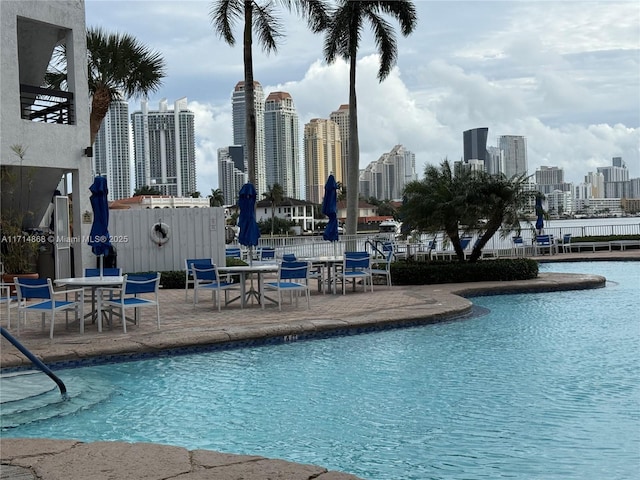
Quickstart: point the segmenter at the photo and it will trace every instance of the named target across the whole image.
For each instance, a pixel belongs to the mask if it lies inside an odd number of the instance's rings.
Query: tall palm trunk
[[[346,235],[353,235],[357,233],[358,213],[359,183],[359,143],[358,132],[357,109],[356,86],[356,61],[357,53],[353,51],[350,57],[350,74],[349,97],[349,157],[347,167],[347,202]]]
[[[94,144],[102,122],[106,115],[110,106],[111,98],[109,90],[103,87],[98,87],[93,95],[92,102],[92,106],[90,114],[90,145]]]
[[[252,0],[244,0],[244,71],[245,83],[244,87],[245,97],[245,142],[246,148],[245,157],[247,160],[247,165],[249,181],[257,188],[256,142],[256,122],[255,103],[254,84],[252,54],[252,28],[253,4]]]

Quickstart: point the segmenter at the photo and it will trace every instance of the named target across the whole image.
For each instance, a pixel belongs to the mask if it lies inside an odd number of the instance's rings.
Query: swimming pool
[[[278,458],[349,472],[369,480],[490,478],[601,479],[632,478],[640,467],[640,375],[638,371],[640,329],[637,317],[640,287],[640,263],[634,262],[543,264],[540,270],[603,274],[610,280],[606,288],[572,292],[480,297],[473,302],[492,313],[472,319],[361,335],[57,371],[72,393],[76,384],[93,385],[100,402],[68,415],[3,430],[3,437],[74,438],[87,441],[100,440],[147,441]]]

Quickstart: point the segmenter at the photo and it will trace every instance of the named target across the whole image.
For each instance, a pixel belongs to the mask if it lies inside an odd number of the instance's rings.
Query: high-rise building
[[[481,160],[485,163],[488,157],[487,148],[488,127],[483,127],[481,128],[475,128],[463,132],[463,139],[464,155],[463,159],[467,164],[469,160]]]
[[[256,183],[255,187],[258,193],[258,199],[267,189],[265,155],[264,106],[264,95],[261,84],[254,80],[254,101],[256,124],[255,156],[256,162]],[[245,108],[245,100],[244,81],[239,81],[235,87],[232,96],[232,107],[233,139],[234,145],[239,145],[244,147],[245,162],[245,170],[248,174],[246,143]]]
[[[299,146],[299,130],[298,117],[293,100],[290,94],[286,92],[271,92],[265,102],[264,115],[265,160],[266,166],[266,183],[268,188],[277,183],[281,185],[285,197],[298,199],[300,195],[300,169]]]
[[[493,175],[504,173],[505,169],[504,162],[504,154],[502,150],[497,147],[491,146],[487,148],[487,159],[485,162],[485,170],[488,174]]]
[[[584,178],[584,183],[590,186],[588,194],[589,195],[583,198],[604,198],[604,175],[599,172],[595,173],[593,172],[589,172]]]
[[[135,171],[136,177],[136,188],[147,186],[156,188],[163,194],[181,197],[187,196],[196,191],[194,113],[188,110],[187,98],[183,97],[175,102],[173,111],[169,110],[166,99],[161,100],[158,111],[149,111],[147,99],[141,101],[141,110],[131,114],[133,129]]]
[[[218,170],[219,188],[223,193],[225,205],[233,205],[237,203],[238,198],[238,194],[241,188],[247,181],[247,176],[244,166],[245,165],[243,147],[241,146],[229,146],[218,149]]]
[[[93,153],[94,169],[95,175],[102,175],[107,178],[108,190],[108,200],[112,201],[130,197],[132,192],[131,187],[131,168],[129,117],[128,102],[116,100],[111,102],[109,109],[102,123],[94,144]]]
[[[303,138],[304,146],[305,178],[306,200],[315,203],[321,203],[324,196],[324,186],[329,175],[333,173],[337,181],[343,182],[342,159],[342,144],[339,126],[331,120],[315,118],[305,125]]]
[[[359,189],[362,194],[366,198],[373,197],[379,200],[400,200],[402,197],[402,193],[406,184],[417,179],[417,175],[415,169],[415,154],[401,145],[397,145],[389,152],[384,154],[375,162],[370,163],[360,174]]]
[[[330,114],[330,119],[338,125],[342,144],[342,150],[341,155],[342,167],[341,167],[343,178],[346,184],[348,163],[349,161],[349,144],[350,136],[349,113],[349,104],[341,104],[338,109]]]
[[[610,182],[614,182],[629,181],[629,172],[626,166],[621,157],[613,157],[612,161],[612,165],[607,167],[597,167],[597,172],[603,174],[605,183]]]
[[[527,175],[528,171],[527,159],[526,140],[524,136],[507,135],[499,136],[499,148],[503,151],[505,168],[504,173],[507,178],[511,178],[514,176]]]

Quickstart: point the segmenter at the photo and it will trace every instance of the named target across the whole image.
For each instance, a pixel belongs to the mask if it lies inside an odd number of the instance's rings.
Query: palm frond
[[[277,50],[277,40],[284,35],[280,32],[283,30],[283,26],[278,18],[273,13],[274,9],[272,4],[268,3],[264,6],[254,3],[253,26],[264,51],[269,52]]]
[[[243,4],[242,0],[219,0],[213,3],[209,12],[211,23],[219,37],[223,39],[229,46],[235,46],[235,37],[233,33],[233,29],[238,21],[243,18]]]

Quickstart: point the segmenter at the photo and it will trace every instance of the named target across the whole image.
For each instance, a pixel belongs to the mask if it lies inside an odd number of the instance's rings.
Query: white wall
[[[223,208],[192,208],[184,209],[110,210],[109,232],[117,252],[117,266],[127,273],[150,271],[162,271],[183,270],[186,258],[212,258],[215,264],[223,265],[225,261],[225,221]],[[167,224],[169,234],[167,242],[160,247],[152,235],[153,226],[157,223]]]

